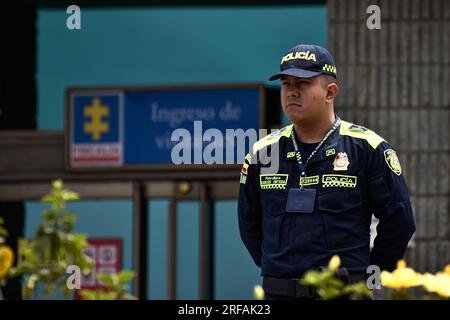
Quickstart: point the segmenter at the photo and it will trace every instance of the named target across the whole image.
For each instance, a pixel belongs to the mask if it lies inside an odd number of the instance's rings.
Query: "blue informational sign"
[[[226,136],[229,131],[253,129],[257,132],[262,122],[261,116],[263,105],[262,98],[264,87],[256,85],[232,86],[197,87],[190,89],[183,88],[133,89],[71,89],[67,92],[68,110],[68,127],[66,131],[69,135],[68,160],[69,168],[125,167],[139,165],[171,165],[180,164],[174,155],[180,153],[183,160],[182,164],[204,164],[203,151],[214,141],[216,148],[212,153],[217,164],[229,163],[230,158],[225,159],[230,151],[230,141],[226,140]],[[234,164],[244,160],[236,158],[240,155],[235,149],[232,158]],[[174,149],[178,144],[178,152],[182,141],[184,150],[175,154]],[[247,153],[250,145],[246,145]],[[217,142],[218,136],[222,140]],[[221,150],[217,149],[218,144]]]

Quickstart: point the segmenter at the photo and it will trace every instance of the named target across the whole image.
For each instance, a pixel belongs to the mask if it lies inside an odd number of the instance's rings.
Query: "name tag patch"
[[[288,180],[288,174],[264,174],[260,175],[260,188],[263,189],[286,189],[286,187]]]
[[[319,184],[319,175],[315,175],[317,176],[308,176],[302,177],[300,178],[301,182],[300,184],[304,186]]]

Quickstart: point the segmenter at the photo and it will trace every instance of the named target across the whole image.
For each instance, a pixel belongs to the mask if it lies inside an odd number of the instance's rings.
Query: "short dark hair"
[[[321,75],[320,77],[322,82],[324,86],[326,86],[332,83],[336,83],[337,85],[337,81],[336,78],[333,77],[329,75]]]

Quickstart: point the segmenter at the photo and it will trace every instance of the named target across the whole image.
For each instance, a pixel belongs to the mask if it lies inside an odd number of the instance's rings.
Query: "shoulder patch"
[[[341,120],[340,131],[340,135],[344,135],[353,137],[366,140],[372,147],[372,148],[376,149],[381,142],[385,141],[383,138],[374,132],[364,127],[345,121]]]
[[[289,138],[290,135],[292,131],[293,125],[289,125],[270,134],[257,141],[253,146],[253,154],[254,154],[258,153],[256,152],[267,146],[275,143],[278,142],[281,137],[285,137]]]
[[[384,151],[384,154],[385,160],[389,167],[396,175],[400,176],[402,172],[402,168],[401,167],[400,162],[395,151],[392,149],[388,149]]]
[[[249,167],[251,163],[251,155],[248,153],[245,158],[244,161],[241,171],[240,176],[240,183],[242,184],[246,184],[248,172]]]

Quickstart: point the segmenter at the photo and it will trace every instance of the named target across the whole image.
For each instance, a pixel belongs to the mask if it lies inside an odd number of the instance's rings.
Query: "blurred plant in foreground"
[[[443,271],[438,272],[434,275],[429,273],[421,274],[410,268],[406,264],[405,260],[399,260],[396,268],[393,272],[383,271],[380,276],[381,284],[391,290],[387,299],[398,300],[403,300],[412,299],[412,295],[408,291],[410,288],[422,286],[429,294],[422,297],[419,299],[450,299],[450,264],[446,265]],[[348,285],[345,284],[336,274],[340,266],[340,258],[336,255],[330,259],[327,269],[321,270],[311,270],[306,272],[300,282],[301,284],[315,287],[318,295],[320,299],[335,299],[341,297],[348,297],[351,299],[360,299],[365,297],[369,297],[373,294],[367,287],[367,283],[363,281]],[[254,291],[254,296],[256,300],[264,300],[264,290],[259,286],[255,286]]]
[[[308,270],[300,281],[301,284],[311,286],[316,288],[318,296],[322,299],[327,300],[347,296],[353,299],[360,299],[364,297],[371,297],[371,292],[367,287],[365,281],[362,281],[351,284],[347,284],[338,277],[336,273],[340,266],[341,262],[339,256],[335,255],[329,260],[328,267],[324,270]]]
[[[22,239],[19,243],[18,265],[12,270],[10,276],[24,276],[23,293],[23,298],[28,299],[34,292],[34,298],[39,298],[40,290],[44,290],[44,298],[49,299],[54,293],[57,286],[67,299],[72,292],[67,287],[67,275],[66,270],[69,265],[78,265],[84,274],[92,270],[93,262],[82,250],[88,245],[85,235],[73,233],[76,215],[66,210],[66,202],[80,199],[78,194],[69,190],[65,189],[61,180],[57,180],[52,182],[52,189],[50,194],[44,196],[40,201],[51,203],[51,208],[42,212],[43,221],[37,228],[34,239]]]
[[[425,289],[429,292],[437,294],[440,298],[449,299],[450,297],[450,264],[444,268],[443,272],[439,272],[434,275],[428,273],[424,274],[423,279],[423,285]]]
[[[389,296],[390,299],[395,300],[407,300],[411,299],[411,295],[407,291],[408,288],[420,286],[423,282],[423,278],[421,274],[416,272],[411,268],[407,267],[405,260],[399,260],[397,263],[397,268],[393,272],[383,271],[381,274],[381,282],[383,286],[393,289]]]
[[[107,287],[104,289],[99,289],[95,290],[83,289],[79,291],[81,297],[86,300],[136,300],[137,298],[129,294],[128,293],[128,287],[125,283],[131,280],[135,277],[135,273],[131,271],[122,271],[118,273],[98,273],[96,278],[102,282]]]
[[[254,288],[254,296],[255,300],[264,300],[265,298],[265,294],[264,290],[261,285],[255,285]]]
[[[389,294],[389,298],[395,300],[405,300],[412,299],[412,295],[408,291],[409,288],[421,286],[432,295],[422,297],[422,299],[446,299],[450,298],[450,265],[447,265],[442,272],[438,272],[434,275],[429,273],[422,274],[418,273],[411,268],[408,268],[404,260],[399,260],[397,264],[397,268],[392,272],[383,271],[381,274],[381,281],[382,285],[391,289],[391,293]]]
[[[14,260],[14,253],[10,246],[5,245],[5,238],[9,235],[8,232],[4,226],[4,220],[0,216],[0,286],[6,285],[6,278],[12,267]]]

